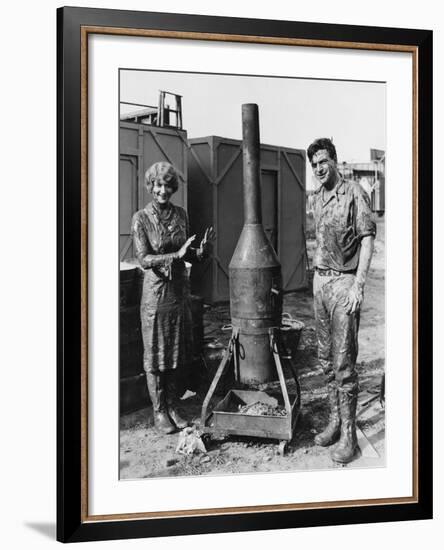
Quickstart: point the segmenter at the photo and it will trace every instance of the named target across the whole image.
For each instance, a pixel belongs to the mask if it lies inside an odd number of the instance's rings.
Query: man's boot
[[[357,391],[348,392],[344,391],[340,391],[339,396],[339,404],[341,420],[341,434],[339,442],[335,449],[332,450],[331,457],[335,462],[343,463],[347,463],[353,460],[359,449],[357,442],[356,425]]]
[[[171,371],[166,373],[165,372],[166,390],[166,397],[169,416],[174,423],[177,428],[181,430],[188,426],[188,422],[183,418],[182,418],[180,414],[177,406],[178,402],[178,391],[175,371]]]
[[[320,433],[315,436],[314,441],[316,445],[325,446],[331,445],[339,439],[341,422],[339,411],[339,403],[337,386],[335,382],[330,382],[328,385],[328,400],[330,409],[329,416],[329,422],[326,428]]]
[[[176,431],[174,424],[171,421],[168,415],[166,404],[165,390],[162,378],[162,375],[148,372],[146,374],[148,391],[153,405],[153,414],[155,427],[160,433],[170,434]]]

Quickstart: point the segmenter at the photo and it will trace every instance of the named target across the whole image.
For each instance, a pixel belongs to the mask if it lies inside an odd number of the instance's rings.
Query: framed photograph
[[[432,518],[432,106],[432,31],[79,8],[58,9],[58,541],[67,542],[421,519]]]

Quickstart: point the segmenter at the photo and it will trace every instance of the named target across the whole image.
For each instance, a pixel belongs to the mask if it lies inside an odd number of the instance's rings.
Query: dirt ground
[[[286,294],[284,298],[284,311],[305,324],[293,362],[297,370],[301,391],[301,409],[293,437],[284,455],[280,454],[277,440],[232,436],[206,441],[207,452],[186,456],[175,452],[180,434],[160,435],[154,430],[151,406],[123,416],[120,421],[120,479],[180,476],[215,475],[285,471],[329,469],[343,467],[334,463],[329,456],[329,449],[316,446],[313,441],[314,435],[322,430],[329,418],[323,376],[316,359],[316,344],[311,289],[310,284],[308,289]],[[378,229],[374,255],[367,281],[360,326],[358,367],[360,388],[358,406],[358,438],[362,454],[346,468],[381,467],[385,465],[385,415],[379,399],[380,384],[385,365],[385,251],[384,218],[377,218]],[[198,428],[202,403],[210,382],[217,368],[230,333],[220,329],[230,321],[228,304],[204,308],[204,360],[200,385],[192,388],[196,395],[182,401],[182,410],[186,418]],[[314,247],[309,219],[307,225],[307,252],[310,260]],[[228,380],[209,405],[213,405],[224,396],[229,386]],[[276,382],[258,387],[272,394],[280,387]],[[288,372],[286,378],[290,394],[296,385]]]

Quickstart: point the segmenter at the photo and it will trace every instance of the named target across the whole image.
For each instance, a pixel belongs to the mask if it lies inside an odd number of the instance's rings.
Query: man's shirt
[[[332,192],[328,196],[324,191],[323,186],[316,190],[314,196],[314,213],[317,245],[313,265],[321,269],[332,269],[342,272],[354,271],[357,269],[362,238],[371,235],[376,236],[376,224],[371,210],[369,196],[358,183],[341,179]]]

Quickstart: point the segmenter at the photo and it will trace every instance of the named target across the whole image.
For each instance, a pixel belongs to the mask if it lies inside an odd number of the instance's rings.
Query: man
[[[343,180],[338,170],[336,149],[330,139],[322,138],[314,141],[309,147],[307,153],[314,174],[320,185],[314,195],[314,214],[317,245],[313,263],[315,271],[313,284],[314,304],[319,360],[326,377],[330,410],[329,422],[325,430],[315,437],[315,443],[324,447],[340,441],[331,452],[332,460],[341,463],[349,463],[358,453],[355,421],[358,391],[358,383],[356,367],[360,310],[363,299],[365,282],[372,257],[376,227],[370,207],[369,197],[358,183]]]

